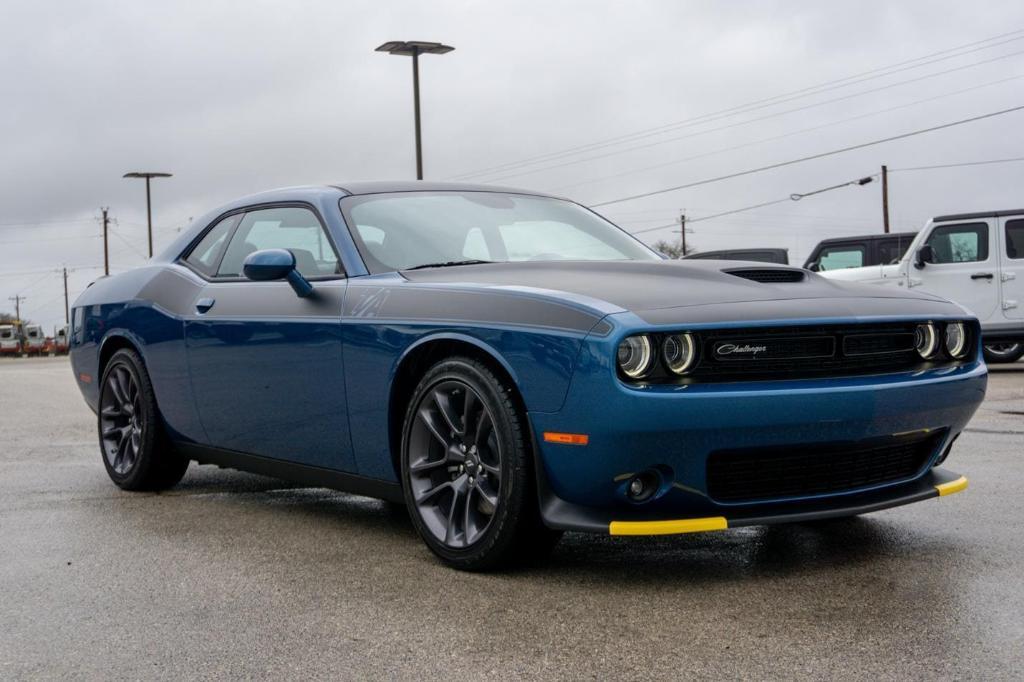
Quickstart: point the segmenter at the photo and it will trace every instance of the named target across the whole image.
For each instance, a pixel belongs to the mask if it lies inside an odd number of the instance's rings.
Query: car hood
[[[666,261],[560,262],[551,261],[471,265],[406,271],[401,274],[411,282],[475,285],[490,287],[523,287],[563,292],[606,302],[625,310],[635,311],[729,303],[800,299],[873,298],[942,301],[929,294],[838,282],[798,268],[740,261]],[[741,275],[752,271],[794,273],[802,278],[796,282],[774,283],[750,280]]]

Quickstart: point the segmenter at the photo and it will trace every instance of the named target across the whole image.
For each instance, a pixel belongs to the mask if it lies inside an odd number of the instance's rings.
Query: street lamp
[[[153,244],[152,229],[150,184],[151,178],[159,178],[172,177],[172,174],[161,172],[128,172],[122,178],[144,178],[146,182],[147,223],[148,229],[148,245],[149,257],[153,258]]]
[[[453,51],[454,47],[435,42],[413,41],[388,41],[375,49],[379,52],[386,52],[393,55],[406,56],[412,56],[415,132],[417,180],[423,180],[422,161],[420,113],[419,81],[418,58],[420,54],[443,54]]]

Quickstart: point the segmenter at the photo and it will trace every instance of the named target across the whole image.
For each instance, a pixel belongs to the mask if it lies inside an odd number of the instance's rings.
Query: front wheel
[[[986,362],[994,364],[1007,363],[1015,362],[1024,356],[1024,344],[1020,343],[992,343],[983,345],[983,354]]]
[[[539,515],[532,458],[524,419],[512,400],[512,390],[484,364],[470,358],[454,358],[434,364],[417,386],[404,420],[401,460],[401,473],[405,497],[414,528],[432,551],[450,566],[464,570],[484,570],[540,555],[554,546],[561,534],[544,526]]]
[[[123,490],[159,490],[172,487],[180,481],[190,462],[174,451],[163,431],[151,382],[141,358],[133,350],[121,349],[114,353],[104,371],[101,383],[98,417],[99,441],[105,467],[111,480]]]

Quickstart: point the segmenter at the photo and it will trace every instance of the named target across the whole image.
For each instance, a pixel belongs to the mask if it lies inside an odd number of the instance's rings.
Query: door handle
[[[215,299],[211,298],[203,298],[196,301],[195,306],[197,313],[202,314],[206,313],[212,308],[215,303]]]
[[[992,280],[994,277],[993,273],[975,273],[970,276],[972,280],[985,279]]]

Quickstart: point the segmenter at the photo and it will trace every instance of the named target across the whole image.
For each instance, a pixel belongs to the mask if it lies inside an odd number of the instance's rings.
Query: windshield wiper
[[[494,261],[475,259],[469,259],[465,260],[449,261],[442,262],[422,264],[405,269],[408,270],[412,270],[428,268],[448,267],[465,265],[482,264],[494,263]]]

